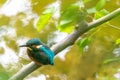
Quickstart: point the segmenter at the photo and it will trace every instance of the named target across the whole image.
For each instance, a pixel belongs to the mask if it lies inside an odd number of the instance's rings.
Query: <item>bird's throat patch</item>
[[[39,45],[35,47],[38,49],[42,47],[42,46],[43,45]]]

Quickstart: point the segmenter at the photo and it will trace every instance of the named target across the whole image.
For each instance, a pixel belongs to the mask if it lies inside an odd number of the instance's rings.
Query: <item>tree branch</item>
[[[88,30],[92,28],[100,25],[114,18],[115,17],[120,15],[120,8],[117,9],[105,16],[95,21],[88,24],[89,26]]]
[[[110,20],[119,15],[120,15],[120,8],[116,9],[116,10],[101,18],[88,24],[83,20],[83,21],[78,24],[78,28],[76,29],[70,34],[59,43],[56,44],[51,47],[51,48],[55,53],[55,55],[59,53],[61,51],[67,47],[72,45],[72,43],[73,45],[75,41],[83,34],[91,29],[100,25]],[[36,64],[32,62],[30,63],[24,67],[17,73],[10,78],[9,80],[22,80],[28,75],[40,67],[41,66],[36,65]]]

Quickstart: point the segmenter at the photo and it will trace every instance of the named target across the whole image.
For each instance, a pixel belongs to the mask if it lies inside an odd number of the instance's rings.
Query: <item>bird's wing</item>
[[[43,46],[39,49],[42,51],[47,55],[49,56],[50,63],[53,64],[54,52],[47,47]]]

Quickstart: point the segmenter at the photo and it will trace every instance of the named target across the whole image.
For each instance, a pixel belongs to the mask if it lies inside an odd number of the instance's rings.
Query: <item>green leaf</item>
[[[105,60],[103,63],[106,64],[118,61],[120,61],[120,58],[116,58],[118,57],[114,58],[113,58]]]
[[[116,40],[116,44],[120,44],[120,38]]]
[[[0,80],[8,80],[9,76],[4,72],[1,72],[0,70]]]
[[[95,19],[98,19],[108,14],[109,13],[106,9],[102,9],[102,10],[96,12],[95,15]]]
[[[96,12],[96,8],[94,7],[92,8],[87,9],[87,13],[90,14],[95,13]]]
[[[37,30],[40,31],[46,26],[44,25],[48,25],[47,24],[51,18],[53,13],[54,13],[55,9],[54,11],[54,7],[53,7],[46,9],[41,15],[38,21],[36,27],[37,25]]]
[[[83,52],[85,47],[88,45],[91,39],[92,38],[84,38],[80,40],[79,40],[77,44],[78,45],[81,52]]]
[[[61,26],[58,26],[58,29],[63,32],[69,33],[72,32],[74,28],[74,26],[71,25],[71,26],[69,25],[69,30],[66,23],[66,26],[64,26],[64,27],[62,26],[62,27]],[[63,28],[62,27],[63,27]]]
[[[103,9],[104,4],[105,6],[106,0],[99,0],[95,7],[94,7],[87,9],[87,11],[89,14],[94,13],[95,13],[101,9],[102,7]],[[85,0],[85,2],[88,2],[92,0],[90,0]]]
[[[69,33],[74,29],[74,25],[83,18],[83,15],[81,11],[80,10],[80,9],[79,5],[80,7],[79,2],[78,4],[74,4],[70,5],[66,10],[65,9],[61,15],[60,22],[59,20],[58,28],[60,31]]]
[[[96,9],[97,11],[101,9],[102,7],[103,9],[104,4],[105,6],[106,0],[99,0],[99,1],[96,5]]]

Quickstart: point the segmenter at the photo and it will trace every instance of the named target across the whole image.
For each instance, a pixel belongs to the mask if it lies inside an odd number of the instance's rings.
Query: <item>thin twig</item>
[[[110,24],[106,24],[109,26],[115,29],[120,30],[120,28],[113,25],[109,23]]]

